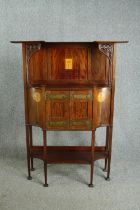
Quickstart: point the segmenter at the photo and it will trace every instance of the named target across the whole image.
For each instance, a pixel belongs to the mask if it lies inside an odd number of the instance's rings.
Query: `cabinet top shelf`
[[[48,42],[41,40],[36,40],[32,41],[28,40],[21,40],[19,41],[11,41],[11,43],[25,43],[30,44],[35,43],[33,44],[38,43],[44,43],[48,44],[46,43],[51,44],[66,44],[64,43],[69,44],[67,43],[71,44],[70,43],[74,44],[75,43],[76,44],[77,43],[81,44],[79,43],[90,43],[88,44],[95,43],[100,44],[109,43],[113,43],[111,44],[118,43],[128,43],[128,41],[124,41],[110,40],[105,40],[91,41],[83,41],[79,42],[77,41],[71,42],[73,41],[69,42],[70,41],[66,42]]]

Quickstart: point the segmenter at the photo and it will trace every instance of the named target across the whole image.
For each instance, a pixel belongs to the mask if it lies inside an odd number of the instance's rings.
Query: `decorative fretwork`
[[[36,52],[41,49],[41,43],[36,43],[38,44],[27,44],[26,47],[26,61],[27,75],[27,80],[29,83],[28,67],[31,56]]]
[[[29,61],[30,57],[37,51],[41,49],[41,43],[36,43],[38,44],[27,44],[26,49],[26,53],[27,61]]]
[[[113,45],[111,44],[99,44],[98,47],[99,45],[99,50],[108,57],[110,61],[111,61],[113,53]]]

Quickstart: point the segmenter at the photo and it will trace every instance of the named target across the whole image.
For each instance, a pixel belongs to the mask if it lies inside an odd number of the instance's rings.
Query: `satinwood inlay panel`
[[[86,48],[52,48],[51,51],[51,79],[54,80],[55,80],[74,79],[79,80],[85,79],[86,81],[88,75],[87,74],[88,62],[87,58],[88,56],[88,52]],[[65,66],[65,59],[71,59],[72,61],[72,68],[70,69],[66,69]]]

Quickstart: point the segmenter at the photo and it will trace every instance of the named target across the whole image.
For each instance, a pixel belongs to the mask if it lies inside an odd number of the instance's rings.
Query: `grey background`
[[[117,50],[116,92],[115,99],[114,134],[113,135],[113,158],[134,159],[139,158],[140,134],[139,130],[140,120],[139,102],[140,98],[139,90],[140,76],[140,29],[139,25],[140,21],[140,0],[106,0],[108,1],[100,0],[70,0],[72,1],[64,0],[46,0],[39,1],[35,0],[29,1],[24,0],[20,1],[16,0],[0,0],[0,143],[1,153],[5,156],[25,157],[25,139],[24,116],[23,76],[22,69],[22,56],[21,45],[10,44],[10,40],[35,40],[58,41],[82,41],[105,40],[129,40],[129,44],[118,45]],[[75,144],[85,145],[90,143],[90,134],[85,132],[49,132],[49,144]],[[41,144],[42,142],[42,135],[40,129],[34,129],[35,142]],[[101,143],[104,131],[100,128],[97,132],[97,144]]]
[[[16,209],[14,210],[33,209],[56,209],[95,210],[140,210],[140,202],[139,198],[140,192],[140,133],[139,129],[140,123],[140,52],[140,0],[39,0],[0,0],[0,158],[0,210]],[[26,159],[25,131],[24,122],[24,104],[22,62],[21,45],[10,44],[10,40],[35,40],[58,41],[82,41],[105,40],[129,40],[129,44],[118,45],[117,50],[116,92],[115,97],[115,107],[113,141],[113,149],[111,175],[112,181],[108,183],[103,180],[104,173],[100,170],[103,166],[103,161],[96,162],[95,167],[95,188],[89,189],[87,186],[89,179],[89,166],[73,165],[50,165],[48,170],[50,187],[46,190],[41,186],[44,180],[43,173],[43,165],[42,161],[36,160],[35,164],[36,170],[32,175],[34,179],[29,183],[26,179],[27,174]],[[48,143],[52,145],[86,145],[90,143],[90,132],[48,132]],[[40,129],[34,128],[34,144],[42,144],[42,134]],[[96,144],[102,144],[104,141],[104,129],[98,129],[96,133]]]

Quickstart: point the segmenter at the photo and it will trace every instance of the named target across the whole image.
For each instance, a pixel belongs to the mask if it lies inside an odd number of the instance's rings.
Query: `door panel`
[[[52,90],[50,91],[46,91],[46,125],[48,129],[65,129],[69,127],[69,91],[63,91],[57,90],[59,91]]]
[[[90,90],[77,91],[79,90],[75,91],[70,91],[70,128],[75,129],[90,129],[92,126],[92,91]]]

